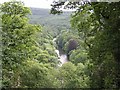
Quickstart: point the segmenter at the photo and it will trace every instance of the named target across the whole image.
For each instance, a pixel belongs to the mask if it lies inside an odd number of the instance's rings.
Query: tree
[[[19,78],[19,74],[20,76],[23,61],[30,59],[34,61],[36,53],[38,53],[36,50],[36,46],[34,34],[39,31],[40,31],[40,26],[34,25],[29,24],[27,16],[30,12],[29,8],[25,7],[23,3],[18,1],[9,1],[11,2],[6,2],[1,5],[0,9],[2,13],[2,60],[3,82],[3,88],[4,86],[9,87],[18,87]]]
[[[76,78],[75,69],[76,71],[76,66],[73,64],[69,62],[65,64],[60,68],[58,78],[61,84],[61,86],[60,84],[61,88],[75,88],[77,83]]]
[[[119,15],[120,17],[120,5],[119,7],[120,2],[114,2],[110,3],[93,3],[93,6],[95,14],[97,18],[97,19],[102,27],[103,27],[102,30],[104,31],[99,31],[99,34],[97,34],[92,47],[90,50],[91,56],[91,57],[95,58],[93,59],[98,61],[94,61],[98,64],[98,63],[101,64],[101,68],[100,66],[102,72],[106,72],[103,68],[106,66],[106,62],[108,66],[107,69],[106,67],[107,73],[105,74],[106,75],[101,76],[101,79],[106,78],[108,74],[106,74],[108,73],[112,73],[111,74],[112,79],[108,77],[106,81],[105,83],[104,81],[104,83],[105,85],[101,85],[104,87],[110,87],[108,88],[112,87],[119,88],[120,82],[120,70],[119,72],[120,59],[119,54],[120,56],[120,46],[119,41],[120,43],[120,36],[119,38],[120,32],[119,28],[120,29],[119,25],[120,21]],[[109,84],[110,86],[107,86],[106,85],[106,83],[107,82],[112,82],[114,84],[110,85],[110,83]],[[94,51],[93,53],[92,49],[96,49],[97,53],[94,55],[93,56]],[[110,68],[109,64],[113,66],[113,67]],[[97,44],[96,42],[97,40]],[[95,56],[96,55],[98,56]]]
[[[70,39],[68,43],[68,50],[67,51],[68,53],[72,50],[76,49],[78,45],[77,41],[73,39]]]
[[[58,74],[56,78],[59,80],[60,84],[60,88],[70,88],[68,89],[75,88],[89,88],[89,83],[88,85],[89,81],[89,77],[86,73],[85,70],[86,72],[86,66],[81,63],[78,63],[77,66],[70,62],[64,64],[63,65],[59,70]]]
[[[70,54],[69,59],[71,62],[77,65],[79,63],[86,63],[86,62],[88,59],[88,54],[86,50],[82,50],[81,48],[77,48],[76,50],[72,50],[69,54]]]
[[[20,80],[21,78],[20,87],[27,88],[44,88],[53,87],[53,82],[51,82],[49,77],[47,76],[52,75],[48,72],[52,70],[52,67],[51,69],[50,64],[47,64],[39,63],[39,61],[26,60],[28,61],[24,62],[25,65],[24,65],[21,75]]]
[[[120,43],[119,45],[120,39],[120,29],[119,25],[120,21],[119,15],[120,17],[120,2],[97,2],[82,2],[82,4],[80,0],[80,2],[69,2],[63,7],[72,8],[78,8],[72,16],[71,22],[73,27],[77,28],[79,32],[81,32],[82,33],[84,37],[84,41],[88,48],[89,52],[89,56],[92,60],[93,66],[91,74],[91,79],[92,79],[91,83],[91,87],[95,87],[95,86],[99,88],[119,88],[120,84],[120,73],[119,69],[120,61]],[[61,6],[65,4],[65,2],[56,2],[53,4],[53,8],[57,9],[55,10],[60,10]],[[110,74],[110,78],[109,76]],[[112,66],[114,67],[111,67]]]

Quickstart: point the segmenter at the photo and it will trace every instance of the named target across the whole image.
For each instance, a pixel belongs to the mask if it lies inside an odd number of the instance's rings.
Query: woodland
[[[88,88],[115,89],[120,89],[120,2],[92,2],[81,0],[78,2],[62,2],[58,1],[52,3],[52,7],[51,10],[38,8],[26,7],[22,1],[13,1],[5,2],[0,5],[0,31],[1,35],[0,37],[1,43],[0,52],[1,61],[0,59],[1,73],[0,82],[1,82],[0,86],[3,88],[61,88],[73,90],[73,88]],[[60,9],[64,6],[65,9],[75,9],[75,11],[63,11]]]

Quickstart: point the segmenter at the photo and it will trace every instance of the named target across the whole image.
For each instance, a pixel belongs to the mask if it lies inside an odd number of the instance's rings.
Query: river
[[[61,62],[58,66],[62,66],[64,63],[68,62],[68,60],[67,56],[61,48],[57,48],[55,51],[57,54],[59,58],[60,63]],[[57,39],[55,37],[53,40],[53,44],[54,42],[56,44],[55,40]]]

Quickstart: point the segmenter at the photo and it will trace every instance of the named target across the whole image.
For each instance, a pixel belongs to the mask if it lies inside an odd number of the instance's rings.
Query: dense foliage
[[[72,27],[76,28],[79,32],[84,38],[84,44],[86,44],[86,48],[88,51],[88,57],[92,66],[89,67],[90,73],[90,81],[91,79],[90,86],[92,88],[120,88],[120,67],[119,69],[120,61],[120,29],[119,25],[120,21],[120,2],[84,2],[80,1],[76,3],[72,2],[68,2],[64,7],[69,8],[76,8],[77,6],[77,9],[73,15],[72,14],[71,23]],[[54,15],[57,9],[59,11],[61,6],[65,4],[65,1],[64,3],[60,2],[54,2],[53,7],[55,10]]]
[[[47,38],[42,41],[43,35],[40,35],[41,27],[42,26],[37,25],[33,25],[28,23],[28,19],[27,17],[30,12],[30,9],[26,7],[23,6],[25,5],[21,2],[16,1],[12,1],[10,2],[5,2],[5,3],[1,5],[2,17],[2,58],[2,76],[3,82],[2,80],[3,86],[4,87],[24,87],[28,86],[26,80],[26,84],[24,84],[22,75],[23,75],[29,78],[29,73],[30,72],[33,72],[35,68],[39,70],[41,69],[44,70],[42,67],[44,67],[44,64],[50,64],[51,67],[56,67],[56,63],[58,62],[57,57],[55,52],[51,52],[54,50],[54,46],[50,43],[46,44],[46,42],[50,42]],[[33,64],[36,63],[33,66],[25,68],[26,65],[27,67],[27,64]],[[34,75],[32,76],[30,76],[32,79],[31,79],[32,81],[35,77]],[[39,71],[35,70],[34,74],[38,72]],[[44,44],[43,47],[41,47],[41,44]],[[28,72],[25,70],[29,70],[30,71]],[[39,82],[37,81],[36,81],[37,83]],[[41,65],[43,66],[38,66]],[[27,80],[30,81],[29,79]],[[34,85],[33,87],[35,87]],[[32,63],[29,63],[30,62]],[[43,74],[44,76],[44,73]]]
[[[50,15],[48,10],[45,10],[33,8],[29,9],[28,7],[25,7],[23,2],[17,1],[4,2],[6,3],[1,4],[0,9],[1,10],[0,15],[2,23],[0,21],[0,32],[2,33],[2,37],[0,37],[1,41],[2,41],[1,45],[2,51],[1,55],[2,61],[2,87],[5,88],[65,88],[120,88],[120,36],[120,24],[119,26],[120,20],[120,2],[109,2],[103,3],[99,2],[68,2],[66,5],[66,2],[54,2],[51,12],[53,14],[62,12],[60,9],[63,4],[65,8],[77,8],[75,12],[72,13],[70,22],[72,27],[70,29],[69,20],[69,16],[72,12],[65,12],[65,14],[58,16]],[[60,55],[64,54],[68,57],[68,61],[61,66],[60,65],[60,57]],[[56,52],[57,49],[59,51],[59,55]],[[33,15],[30,15],[31,11]]]
[[[89,87],[89,76],[85,75],[84,74],[86,69],[87,63],[85,67],[85,65],[81,63],[74,65],[74,64],[70,62],[63,65],[63,66],[59,67],[60,62],[56,52],[55,53],[55,49],[59,48],[61,43],[59,43],[61,38],[64,43],[61,48],[65,51],[66,55],[67,54],[71,51],[76,49],[79,45],[80,40],[78,38],[78,33],[73,33],[71,29],[69,31],[69,24],[62,24],[58,27],[53,30],[54,26],[55,28],[54,24],[50,23],[43,25],[43,28],[39,25],[34,25],[39,21],[33,21],[37,19],[32,19],[33,17],[35,18],[35,16],[30,15],[30,9],[24,6],[24,3],[17,1],[9,1],[11,2],[6,2],[2,4],[0,8],[2,16],[1,18],[2,20],[2,31],[1,29],[2,35],[2,83],[2,87],[7,88],[7,87],[12,88],[19,88],[17,87],[24,88],[73,88],[80,87],[84,88],[85,87]],[[67,19],[68,16],[64,17],[63,16],[59,18]],[[64,29],[68,30],[68,33],[63,33],[67,31],[63,30]],[[56,37],[56,41],[54,43],[53,41]],[[51,26],[48,24],[52,24],[53,26],[49,27]],[[71,34],[68,37],[67,34]],[[59,16],[56,16],[57,19],[58,18]],[[58,23],[58,24],[62,22],[63,21],[59,22]],[[66,39],[63,41],[64,37]],[[68,42],[65,41],[68,40]]]

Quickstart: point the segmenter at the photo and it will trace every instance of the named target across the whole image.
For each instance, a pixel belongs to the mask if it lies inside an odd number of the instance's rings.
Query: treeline
[[[84,3],[71,15],[71,24],[72,28],[65,26],[65,28],[54,29],[50,25],[44,26],[36,25],[35,21],[29,23],[29,19],[37,18],[28,15],[30,14],[30,9],[24,6],[23,2],[13,1],[9,1],[11,2],[6,2],[1,5],[0,9],[2,13],[1,15],[2,25],[2,55],[1,53],[2,61],[2,87],[5,88],[64,88],[120,88],[120,67],[119,69],[120,63],[120,33],[120,29],[119,25],[120,21],[120,2],[102,3],[98,2]],[[66,63],[59,67],[60,60],[55,52],[56,48],[61,48],[67,55],[70,61]],[[68,3],[68,8],[73,7],[76,3]],[[56,13],[56,8],[58,7],[53,7],[51,12]],[[56,39],[56,43],[52,42],[55,37]],[[56,2],[55,6],[64,4],[59,4]]]

